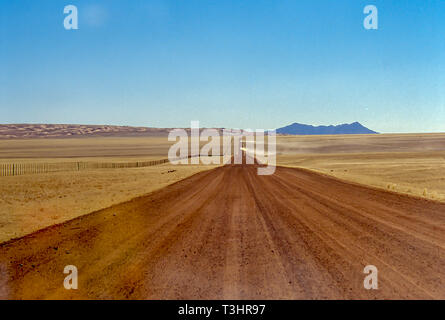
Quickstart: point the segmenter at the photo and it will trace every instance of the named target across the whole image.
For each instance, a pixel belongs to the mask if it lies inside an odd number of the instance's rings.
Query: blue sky
[[[374,130],[382,132],[430,132],[445,131],[445,1],[400,1],[240,0],[236,1],[178,0],[110,0],[104,1],[48,0],[42,1],[0,0],[0,123],[69,123],[134,125],[164,127],[188,127],[191,120],[199,120],[202,126],[250,128],[274,128],[297,122],[317,125],[347,123],[357,121]],[[370,3],[378,7],[379,30],[364,30],[363,25],[363,8]],[[79,30],[64,30],[64,5],[77,5],[79,17]]]

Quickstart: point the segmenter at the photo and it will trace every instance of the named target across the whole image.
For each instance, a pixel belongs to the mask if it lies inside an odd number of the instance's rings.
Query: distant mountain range
[[[355,122],[350,124],[346,124],[323,126],[315,126],[297,123],[292,124],[278,129],[276,131],[277,134],[300,135],[324,135],[347,134],[377,134],[378,132],[373,131],[365,127],[358,122]]]

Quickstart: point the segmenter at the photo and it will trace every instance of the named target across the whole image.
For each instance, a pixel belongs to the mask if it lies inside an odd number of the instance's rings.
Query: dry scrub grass
[[[60,162],[61,159],[72,158],[76,161],[84,161],[88,160],[100,161],[111,158],[115,161],[119,160],[126,161],[136,158],[153,159],[166,158],[168,153],[169,148],[173,142],[169,142],[167,137],[103,137],[99,138],[32,139],[10,140],[0,140],[0,162],[26,161],[33,162],[39,161],[44,162]]]
[[[302,167],[322,172],[343,179],[388,190],[445,202],[445,152],[426,152],[404,153],[388,153],[339,154],[319,155],[321,154],[293,155],[279,155],[277,161],[279,165],[298,167]]]
[[[355,135],[334,135],[312,136],[277,136],[277,152],[280,154],[332,154],[355,153],[378,153],[387,152],[391,153],[410,152],[422,152],[445,151],[445,133],[433,133],[429,134],[387,134]]]
[[[388,190],[441,201],[445,201],[445,133],[433,133],[429,134],[390,134],[368,135],[336,135],[314,136],[277,136],[277,161],[278,165],[302,167],[322,172],[343,179]]]
[[[55,224],[117,204],[148,193],[166,186],[201,171],[216,167],[212,165],[208,166],[200,165],[178,165],[166,164],[158,166],[139,168],[90,170],[77,172],[65,172],[6,177],[0,177],[0,242],[25,235],[45,227]]]
[[[36,174],[8,177],[0,177],[0,242],[13,238],[22,236],[45,227],[71,219],[148,193],[166,186],[203,170],[213,169],[216,165],[166,165],[140,168],[87,170],[83,171]],[[125,162],[167,159],[169,147],[174,144],[165,137],[104,137],[0,140],[0,163],[24,163],[107,162]]]

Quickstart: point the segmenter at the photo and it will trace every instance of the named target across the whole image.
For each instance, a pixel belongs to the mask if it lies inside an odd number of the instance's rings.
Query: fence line
[[[54,172],[73,171],[78,171],[90,169],[104,169],[127,168],[134,168],[145,167],[163,164],[169,162],[168,158],[158,160],[129,162],[77,162],[55,163],[4,163],[0,164],[0,176],[14,176],[28,174],[33,174]]]

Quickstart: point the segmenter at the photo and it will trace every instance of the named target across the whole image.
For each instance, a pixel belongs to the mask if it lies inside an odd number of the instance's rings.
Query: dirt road
[[[370,189],[299,169],[279,168],[273,176],[257,176],[255,166],[230,165],[197,174],[154,193],[38,232],[21,239],[0,245],[0,298],[71,299],[283,299],[315,299],[338,298],[343,299],[438,298],[445,299],[445,204]],[[66,290],[63,285],[65,265],[76,265],[79,273],[79,290]],[[379,290],[364,290],[365,265],[375,265],[378,269]]]

